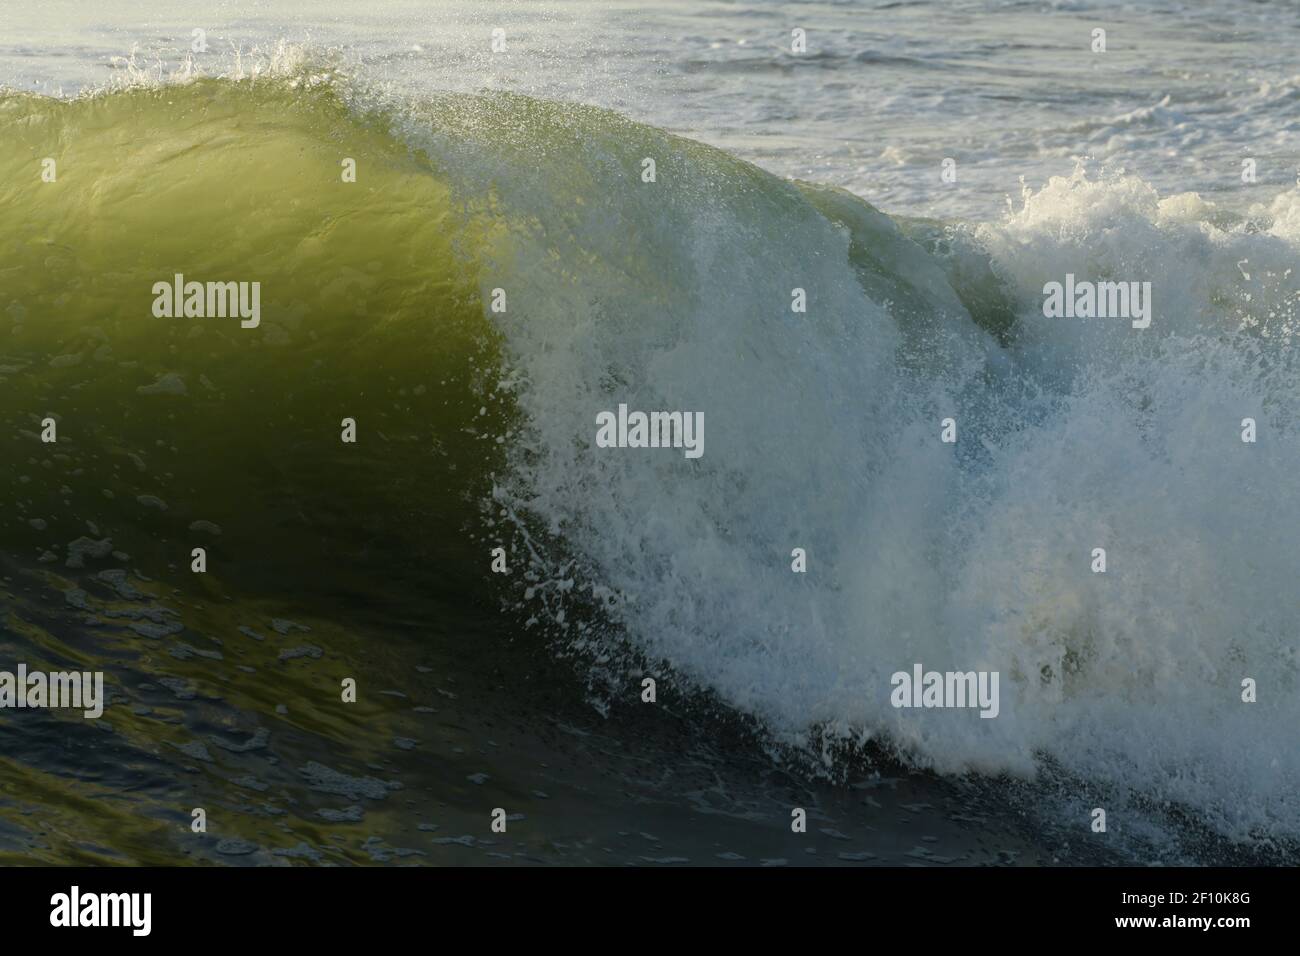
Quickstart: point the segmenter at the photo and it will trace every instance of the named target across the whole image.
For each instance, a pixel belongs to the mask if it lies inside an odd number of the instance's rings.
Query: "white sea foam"
[[[525,221],[501,263],[520,307],[502,320],[531,428],[498,495],[514,513],[535,515],[581,559],[578,591],[589,585],[639,647],[797,743],[815,726],[883,738],[924,767],[1033,774],[1043,758],[1132,795],[1187,804],[1212,828],[1233,837],[1300,834],[1300,755],[1288,741],[1299,716],[1295,643],[1300,517],[1288,491],[1300,469],[1300,447],[1288,402],[1300,385],[1291,345],[1296,317],[1294,195],[1279,198],[1255,220],[1226,221],[1196,196],[1161,197],[1134,176],[1066,177],[1027,197],[1020,211],[965,235],[989,257],[1020,317],[1004,350],[952,308],[949,289],[912,289],[931,304],[937,344],[919,365],[909,358],[909,327],[893,299],[874,301],[848,232],[814,212],[795,189],[706,150],[691,151],[659,189],[624,183],[619,162],[602,159],[599,122],[575,120],[576,154],[598,157],[577,179],[548,156],[517,182],[497,182],[504,204]],[[687,475],[675,459],[590,454],[590,417],[616,393],[647,407],[699,407],[710,419],[710,453]],[[1044,320],[1040,309],[1043,278],[1069,271],[1096,281],[1118,274],[1151,278],[1164,320],[1138,332],[1124,322]],[[920,660],[941,670],[1001,672],[1004,686],[998,719],[889,706],[890,675]],[[578,644],[593,638],[567,615],[576,573],[567,562],[530,591]],[[876,232],[872,255],[903,262],[903,238]],[[790,287],[811,289],[808,315],[789,313]],[[607,198],[569,216],[577,187]],[[555,259],[585,263],[581,283],[553,269]],[[944,416],[960,423],[956,447],[937,440]],[[790,573],[791,548],[807,548],[809,573]],[[1260,441],[1242,443],[1240,421],[1257,419]],[[1241,680],[1258,681],[1259,703],[1242,703]],[[1108,550],[1107,573],[1091,572],[1092,548]]]

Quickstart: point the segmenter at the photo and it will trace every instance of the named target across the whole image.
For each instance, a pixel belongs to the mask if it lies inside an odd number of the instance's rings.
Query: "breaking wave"
[[[505,545],[512,565],[504,600],[572,651],[617,671],[628,654],[713,693],[788,744],[876,740],[912,763],[943,773],[1035,774],[1049,765],[1148,804],[1182,806],[1230,840],[1294,840],[1300,831],[1296,626],[1300,617],[1296,335],[1300,191],[1284,192],[1243,216],[1102,169],[1053,180],[997,223],[947,224],[888,216],[842,190],[782,180],[722,152],[596,109],[497,93],[396,100],[302,64],[273,75],[131,87],[63,101],[12,93],[0,98],[0,373],[6,550],[50,562],[90,525],[145,566],[166,567],[197,520],[222,527],[221,548],[253,591],[290,565],[314,588],[421,587],[452,605],[501,599],[488,551]],[[705,455],[595,448],[595,415],[618,406],[702,411],[708,424]],[[1044,319],[1041,288],[1065,277],[1152,281],[1153,323],[1142,331],[1119,319]],[[921,663],[928,669],[999,671],[1001,714],[892,708],[889,675]],[[262,283],[262,322],[255,330],[224,319],[154,319],[150,287],[173,276]],[[34,442],[46,415],[60,422],[57,455]],[[358,421],[358,445],[338,442],[341,418]],[[57,182],[40,182],[42,158],[57,157]],[[806,549],[808,573],[791,573],[791,549]],[[944,418],[956,420],[957,443],[938,440]],[[1243,679],[1258,683],[1258,703],[1242,703]],[[793,289],[806,291],[807,313],[791,311]],[[1096,547],[1107,550],[1107,573],[1090,568]],[[1257,421],[1258,441],[1242,442],[1244,418]],[[356,183],[341,180],[342,160],[356,160]]]

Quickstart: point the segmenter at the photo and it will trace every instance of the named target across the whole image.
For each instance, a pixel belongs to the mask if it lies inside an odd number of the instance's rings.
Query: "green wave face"
[[[34,555],[82,536],[107,537],[141,566],[187,565],[192,544],[210,545],[222,574],[251,587],[333,587],[366,568],[437,567],[436,585],[459,590],[483,579],[467,572],[470,524],[500,452],[495,441],[508,410],[495,395],[499,345],[478,298],[474,230],[427,159],[392,138],[381,120],[359,120],[330,86],[307,89],[284,80],[253,84],[213,80],[64,101],[17,95],[0,100],[0,332],[1,459],[14,464],[3,486],[7,542]],[[153,287],[179,273],[188,281],[260,282],[261,325],[243,329],[238,318],[156,318]],[[224,531],[216,544],[187,529],[195,520],[214,523]],[[40,421],[57,419],[57,445],[39,442]],[[356,444],[341,441],[343,418],[357,421]],[[56,182],[41,181],[46,157],[56,159]],[[357,182],[344,182],[343,160],[355,160]],[[393,561],[391,547],[401,547],[411,562]]]
[[[254,84],[213,80],[64,101],[18,95],[0,96],[0,542],[0,643],[6,660],[44,669],[102,669],[114,697],[102,724],[55,711],[0,719],[4,814],[13,835],[31,830],[23,806],[38,814],[44,834],[19,849],[6,840],[0,859],[54,862],[229,862],[217,840],[264,845],[258,860],[306,841],[341,863],[373,860],[346,824],[325,823],[312,808],[337,804],[305,783],[300,768],[316,759],[355,770],[393,749],[392,739],[432,733],[410,708],[434,695],[414,662],[445,675],[464,652],[502,629],[479,521],[513,408],[499,389],[500,339],[487,322],[478,289],[484,225],[455,204],[439,171],[392,135],[384,117],[350,110],[337,89],[278,80]],[[189,282],[260,282],[260,325],[245,329],[237,317],[156,317],[154,286],[179,273]],[[393,834],[413,827],[409,811],[391,801],[368,810],[374,832]],[[435,759],[410,760],[407,785],[421,791],[448,776]],[[243,772],[274,787],[259,810],[234,780]],[[213,812],[213,839],[189,832],[191,806]],[[268,837],[267,814],[282,814],[288,793],[294,824]],[[361,683],[357,704],[340,706],[340,680],[350,675]],[[269,731],[273,749],[225,750]],[[67,774],[66,741],[76,739],[81,770]],[[206,548],[207,574],[190,573],[195,547]],[[202,765],[189,756],[197,743],[217,756]],[[57,421],[57,443],[42,442],[45,419]],[[356,422],[356,443],[341,441],[345,417]],[[45,158],[55,159],[55,182],[42,181]],[[344,159],[355,160],[356,182],[344,182]]]

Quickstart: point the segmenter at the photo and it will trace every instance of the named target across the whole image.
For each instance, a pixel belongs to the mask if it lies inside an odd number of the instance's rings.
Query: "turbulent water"
[[[299,741],[285,781],[353,800],[376,795],[312,769],[329,739],[367,745],[417,735],[368,694],[361,728],[330,703],[348,674],[453,708],[449,681],[522,692],[553,677],[560,709],[627,710],[652,674],[696,728],[716,726],[691,701],[752,722],[774,765],[851,779],[868,759],[996,785],[1012,801],[1029,785],[1040,832],[1085,831],[1090,807],[1104,806],[1133,858],[1293,854],[1300,835],[1297,654],[1300,510],[1296,510],[1300,189],[1275,182],[1247,202],[1215,202],[1118,169],[1073,167],[1020,194],[1007,214],[940,220],[895,207],[887,215],[847,189],[777,176],[728,152],[600,108],[498,90],[436,93],[381,88],[326,55],[294,48],[226,77],[131,81],[72,99],[9,91],[0,98],[0,488],[9,644],[23,660],[127,671],[110,727],[161,792],[176,748],[193,762],[257,752],[261,722],[286,698]],[[704,411],[705,455],[596,450],[594,415],[618,406]],[[1154,320],[1142,331],[1123,319],[1044,319],[1042,285],[1064,278],[1151,280]],[[925,668],[1001,672],[1001,715],[891,707],[891,673]],[[262,323],[153,317],[153,284],[172,278],[261,281]],[[54,781],[65,769],[8,723],[11,806],[61,804],[65,831],[88,812]],[[148,852],[99,823],[88,858],[140,858]],[[161,697],[223,702],[211,714],[159,721]],[[220,853],[273,844],[255,824]],[[187,573],[194,546],[209,549],[210,573]],[[429,663],[442,700],[408,670]],[[807,549],[808,574],[791,574],[791,549]],[[490,573],[496,546],[506,548],[511,574]],[[339,442],[342,419],[356,419],[358,443]],[[1242,679],[1258,682],[1258,703],[1241,703]],[[57,182],[40,181],[44,157],[57,157]],[[57,421],[58,444],[40,443],[45,418]],[[941,421],[952,417],[959,441],[940,443]],[[793,288],[806,289],[807,313],[791,312]],[[1108,553],[1107,573],[1091,572],[1094,547]],[[1257,421],[1258,441],[1242,442],[1242,419]],[[1290,131],[1294,91],[1279,108]]]

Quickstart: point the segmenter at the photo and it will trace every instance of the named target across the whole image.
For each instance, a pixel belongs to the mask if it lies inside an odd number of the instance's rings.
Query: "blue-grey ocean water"
[[[38,5],[7,3],[0,11],[0,83],[52,94],[105,82],[133,50],[142,66],[161,60],[169,70],[190,50],[192,29],[206,30],[211,60],[237,50],[266,49],[281,40],[348,49],[376,76],[408,89],[499,89],[610,107],[641,121],[714,144],[778,174],[843,186],[891,213],[942,217],[995,215],[1020,194],[1022,176],[1032,188],[1072,170],[1076,158],[1119,165],[1162,190],[1193,190],[1236,207],[1296,183],[1300,82],[1294,55],[1300,8],[1289,2],[1162,0],[957,0],[810,2],[610,2],[371,0],[113,0],[103,3],[49,0]],[[1245,156],[1257,159],[1259,188],[1247,194],[1236,188]],[[938,167],[948,156],[957,160],[960,189],[940,188]],[[489,39],[494,28],[505,30],[505,51],[493,54]],[[806,31],[806,54],[792,54],[792,30]],[[1092,52],[1096,29],[1105,30],[1105,53]]]

